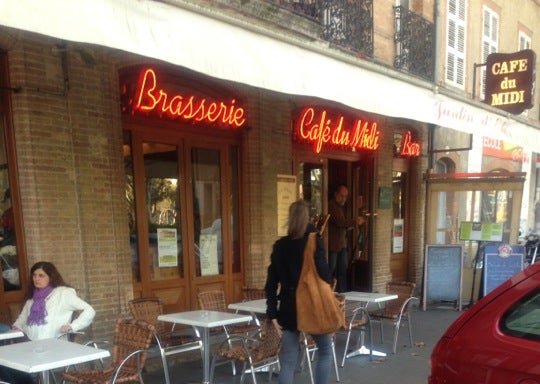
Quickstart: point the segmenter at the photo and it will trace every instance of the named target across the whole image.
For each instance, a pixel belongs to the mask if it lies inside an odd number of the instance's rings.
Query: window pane
[[[300,197],[308,203],[310,208],[310,216],[316,223],[323,213],[323,172],[321,164],[311,163],[306,163],[302,162],[299,166],[298,173],[298,177],[300,184]]]
[[[221,223],[222,217],[221,210],[220,155],[218,150],[194,148],[191,153],[192,157],[193,199],[193,219],[195,230],[196,268],[197,276],[205,276],[223,274],[222,228]]]
[[[183,259],[181,229],[181,222],[179,213],[178,180],[178,158],[176,146],[158,143],[143,143],[145,179],[149,240],[148,238],[150,276],[152,280],[163,280],[183,277]]]
[[[535,340],[540,340],[540,291],[538,290],[522,300],[513,307],[504,317],[501,322],[503,332],[516,337]]]
[[[11,194],[9,182],[8,160],[6,148],[6,137],[4,123],[4,116],[0,113],[0,200],[0,207],[1,211],[0,222],[0,261],[3,277],[3,290],[10,291],[20,289],[19,270],[19,263],[16,245],[15,220],[11,202]]]
[[[130,132],[124,131],[123,136],[123,146],[124,168],[126,184],[125,190],[126,204],[126,208],[128,217],[131,254],[132,270],[132,276],[135,282],[140,282],[140,262],[138,250],[137,226],[135,208],[135,193],[133,173],[133,166],[131,140],[131,136]]]

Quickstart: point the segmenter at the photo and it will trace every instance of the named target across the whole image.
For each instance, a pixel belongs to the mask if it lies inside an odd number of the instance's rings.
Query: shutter
[[[447,25],[447,38],[446,61],[446,82],[464,89],[465,79],[465,64],[466,6],[466,0],[448,0]]]
[[[482,43],[482,62],[485,63],[489,54],[497,52],[498,48],[498,21],[499,19],[496,13],[485,5],[483,8],[483,20]],[[485,100],[485,85],[486,67],[484,66],[481,71],[480,98]]]

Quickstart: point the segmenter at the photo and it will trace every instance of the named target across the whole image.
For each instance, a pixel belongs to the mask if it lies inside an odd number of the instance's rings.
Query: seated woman
[[[71,331],[79,331],[89,326],[95,315],[95,310],[85,301],[78,297],[74,289],[66,284],[53,263],[41,261],[33,265],[30,271],[31,275],[30,287],[27,292],[27,300],[19,316],[13,325],[13,329],[22,331],[31,340],[54,338]],[[4,367],[0,367],[0,379],[13,384],[21,384],[34,383],[30,375]],[[78,317],[72,321],[73,311],[81,311]]]

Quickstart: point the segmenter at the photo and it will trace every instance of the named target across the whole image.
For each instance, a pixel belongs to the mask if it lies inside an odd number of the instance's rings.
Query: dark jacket
[[[270,320],[276,318],[283,329],[297,331],[296,310],[296,290],[302,267],[304,250],[308,237],[308,233],[317,231],[314,226],[309,226],[304,237],[297,239],[292,239],[288,236],[283,237],[274,243],[271,259],[271,263],[268,269],[267,279],[265,287],[267,300],[267,315]],[[320,277],[331,284],[332,279],[327,261],[325,255],[323,243],[321,236],[317,234],[317,249],[315,255],[315,264]]]
[[[328,213],[330,214],[328,226],[329,241],[328,248],[330,252],[338,252],[347,247],[346,236],[347,229],[354,227],[355,221],[351,219],[347,219],[345,216],[344,208],[333,199],[329,201],[328,208]]]

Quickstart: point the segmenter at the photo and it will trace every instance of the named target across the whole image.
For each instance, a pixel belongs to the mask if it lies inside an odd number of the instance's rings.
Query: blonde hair
[[[291,204],[289,208],[288,229],[288,235],[294,239],[302,238],[304,234],[309,223],[309,208],[307,203],[303,200],[298,200]]]

